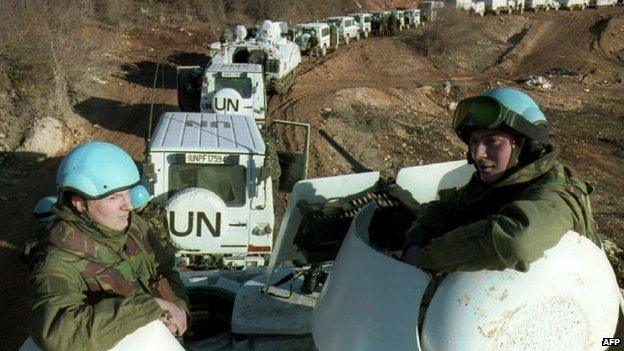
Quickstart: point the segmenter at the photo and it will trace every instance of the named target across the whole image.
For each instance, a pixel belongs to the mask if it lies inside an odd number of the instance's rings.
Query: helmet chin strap
[[[517,139],[516,139],[513,150],[510,156],[509,162],[506,169],[507,170],[517,165],[519,158],[520,155],[524,146],[525,141],[526,137],[521,137]]]

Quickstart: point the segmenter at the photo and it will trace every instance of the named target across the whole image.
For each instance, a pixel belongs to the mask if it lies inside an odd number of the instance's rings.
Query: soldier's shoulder
[[[33,264],[33,272],[38,273],[59,272],[59,271],[67,273],[76,269],[77,265],[81,264],[85,261],[84,259],[58,248],[51,246],[47,246]]]

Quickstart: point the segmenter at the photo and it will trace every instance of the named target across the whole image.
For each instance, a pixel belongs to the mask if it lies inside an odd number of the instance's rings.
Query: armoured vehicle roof
[[[330,26],[326,23],[301,23],[303,24],[298,24],[297,27],[309,28],[324,27],[328,27]]]
[[[329,17],[325,19],[328,20],[339,19],[341,20],[354,19],[353,17],[349,16],[332,16],[334,17]]]
[[[173,112],[167,112],[161,116],[150,146],[150,151],[155,152],[209,152],[265,155],[265,145],[258,128],[253,118],[242,115],[203,113]]]
[[[225,63],[214,63],[206,70],[209,72],[229,72],[236,73],[240,72],[251,73],[262,73],[262,66],[258,64],[244,63],[237,63],[233,64]]]

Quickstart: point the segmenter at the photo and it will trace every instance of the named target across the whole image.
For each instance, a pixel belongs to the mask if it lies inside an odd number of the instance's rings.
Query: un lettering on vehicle
[[[208,154],[196,153],[187,153],[185,156],[185,162],[195,164],[225,164],[225,159],[223,155]]]
[[[221,98],[223,99],[215,99],[214,104],[214,106],[215,110],[220,111],[229,111],[238,112],[239,110],[239,106],[240,102],[237,100],[230,99],[226,98]],[[221,105],[220,103],[221,100]]]
[[[214,237],[219,237],[221,233],[221,221],[222,215],[220,212],[216,212],[214,220],[212,222],[204,212],[194,211],[183,212],[169,211],[169,230],[171,234],[180,237],[185,237],[189,235],[195,230],[197,237],[201,237],[203,227],[207,228],[209,233]],[[179,221],[175,221],[177,217]]]

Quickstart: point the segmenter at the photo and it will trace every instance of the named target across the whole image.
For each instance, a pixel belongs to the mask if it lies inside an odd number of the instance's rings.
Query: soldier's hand
[[[173,328],[165,322],[170,331],[175,335],[180,336],[184,334],[187,328],[187,316],[185,311],[173,303],[159,298],[155,298],[158,303],[162,309],[170,312],[173,318],[168,322],[172,323]]]

